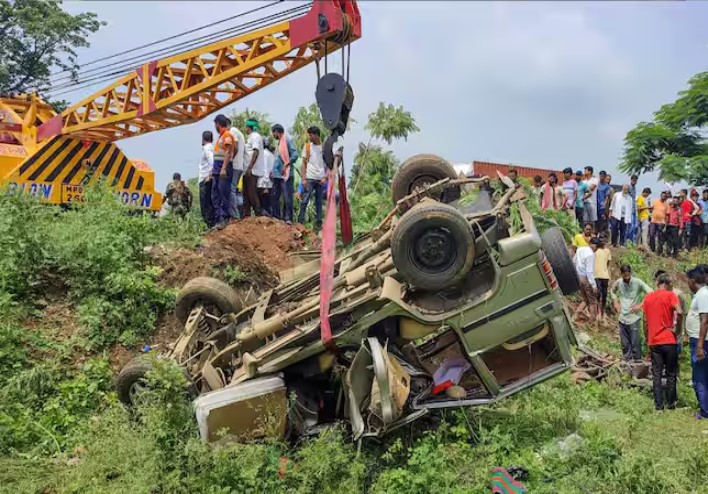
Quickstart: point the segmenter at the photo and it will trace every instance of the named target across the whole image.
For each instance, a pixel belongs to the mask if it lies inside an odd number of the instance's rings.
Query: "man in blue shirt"
[[[608,200],[611,188],[605,171],[601,171],[599,174],[599,182],[597,188],[597,219],[596,230],[599,237],[608,233]]]
[[[701,248],[708,246],[708,189],[704,189],[702,192],[702,198],[697,202],[701,209],[701,227],[699,231],[699,237],[698,235],[699,242],[698,246]]]
[[[272,126],[271,131],[276,143],[275,161],[273,166],[272,177],[273,184],[272,191],[272,201],[271,208],[273,216],[284,221],[289,224],[293,223],[294,170],[290,168],[298,159],[299,155],[290,138],[286,136],[282,125],[277,124]],[[284,207],[281,208],[281,196],[283,199]]]

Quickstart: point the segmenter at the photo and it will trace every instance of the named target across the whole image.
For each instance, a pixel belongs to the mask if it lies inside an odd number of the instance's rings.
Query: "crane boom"
[[[306,15],[165,58],[147,63],[103,89],[77,103],[37,127],[37,140],[41,141],[61,135],[91,141],[110,142],[194,122],[241,99],[357,39],[361,36],[361,20],[356,2],[352,0],[316,0]]]

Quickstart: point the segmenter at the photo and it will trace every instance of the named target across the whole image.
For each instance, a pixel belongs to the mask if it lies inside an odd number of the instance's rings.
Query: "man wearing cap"
[[[214,159],[213,164],[212,179],[212,199],[214,206],[214,218],[217,229],[223,229],[229,221],[230,215],[230,207],[231,185],[233,177],[233,168],[230,164],[233,157],[235,141],[229,130],[230,121],[226,116],[220,114],[214,119],[216,131],[218,136],[214,145],[213,154]]]
[[[565,168],[563,171],[564,178],[562,186],[563,189],[564,199],[563,209],[572,217],[575,213],[575,206],[578,189],[578,184],[573,175],[572,168]]]
[[[250,119],[245,122],[247,136],[245,158],[244,173],[242,183],[244,199],[243,212],[245,217],[250,216],[252,211],[255,216],[261,216],[260,204],[258,196],[257,185],[258,179],[265,174],[264,142],[262,137],[257,131],[259,124],[255,120]]]

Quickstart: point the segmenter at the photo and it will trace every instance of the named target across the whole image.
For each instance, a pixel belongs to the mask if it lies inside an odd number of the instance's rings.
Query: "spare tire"
[[[199,277],[191,280],[183,287],[177,295],[175,313],[181,324],[185,324],[191,312],[197,305],[201,304],[208,307],[209,312],[218,312],[211,315],[220,316],[229,313],[235,313],[241,310],[242,304],[236,292],[226,283],[214,278],[206,277]]]
[[[474,236],[470,225],[461,213],[451,206],[439,203],[417,205],[404,214],[394,228],[391,241],[391,248],[394,265],[404,281],[419,289],[432,291],[441,290],[456,285],[466,277],[473,266],[475,250]]]
[[[393,178],[392,185],[392,197],[395,205],[400,200],[414,192],[416,188],[432,184],[445,178],[458,179],[457,174],[450,163],[436,155],[428,154],[419,154],[409,158],[402,163]],[[461,191],[459,186],[446,189],[437,197],[433,197],[441,202],[446,203],[459,199]]]
[[[570,295],[576,292],[580,289],[580,284],[576,269],[572,259],[568,251],[562,231],[556,226],[545,231],[541,236],[542,244],[542,248],[552,268],[562,293],[565,295]]]

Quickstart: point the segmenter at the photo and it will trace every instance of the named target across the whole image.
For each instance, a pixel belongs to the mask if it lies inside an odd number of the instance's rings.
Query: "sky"
[[[616,169],[622,155],[624,135],[639,121],[648,120],[661,105],[673,101],[691,76],[708,68],[708,2],[511,2],[359,1],[362,18],[362,38],[351,46],[351,81],[355,94],[352,116],[356,122],[344,138],[345,156],[350,162],[358,142],[369,140],[363,125],[381,101],[402,106],[414,115],[421,132],[391,146],[400,161],[418,153],[434,153],[456,163],[480,160],[551,169],[590,166],[613,173],[615,184],[627,181]],[[117,2],[103,1],[66,1],[63,7],[72,13],[92,11],[108,24],[90,38],[91,48],[79,50],[79,62],[86,62],[194,28],[253,8],[268,2],[149,1]],[[128,157],[146,160],[155,170],[158,188],[163,189],[175,171],[186,177],[197,176],[202,131],[213,129],[212,117],[199,122],[118,142]],[[314,66],[309,66],[228,107],[226,111],[249,109],[268,113],[273,121],[289,127],[298,108],[314,102],[316,75]],[[74,103],[102,87],[97,86],[64,96]],[[656,178],[652,175],[640,178],[639,186],[659,187]],[[293,6],[294,1],[272,8],[275,12]],[[218,30],[217,26],[194,35],[201,35]]]

